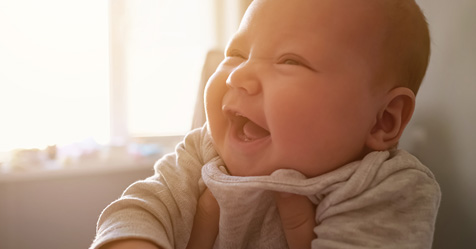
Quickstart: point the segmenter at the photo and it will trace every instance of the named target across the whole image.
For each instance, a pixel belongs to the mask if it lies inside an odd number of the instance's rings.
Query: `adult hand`
[[[219,219],[219,213],[220,209],[218,204],[212,193],[207,188],[204,192],[200,197],[198,203],[191,234],[187,247],[187,249],[212,249],[218,233]]]
[[[316,225],[315,220],[315,206],[307,197],[299,195],[284,193],[276,193],[275,198],[280,215],[287,242],[290,249],[294,249],[311,248],[311,241],[316,238],[313,230]],[[219,215],[220,212],[218,203],[210,191],[207,188],[199,199],[190,238],[186,249],[212,249],[218,233]]]
[[[313,239],[317,238],[313,230],[316,225],[315,218],[315,205],[305,196],[286,193],[276,193],[275,198],[287,242],[290,249],[298,249],[311,248],[311,243]]]

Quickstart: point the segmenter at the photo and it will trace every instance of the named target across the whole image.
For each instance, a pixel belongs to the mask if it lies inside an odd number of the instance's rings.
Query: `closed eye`
[[[295,60],[291,59],[285,59],[284,61],[280,62],[280,64],[293,65],[301,65],[301,63]]]
[[[230,50],[226,52],[226,57],[231,57],[238,58],[246,60],[247,58],[244,53],[238,50],[233,49],[235,50]]]
[[[296,66],[300,66],[304,67],[313,71],[317,71],[314,69],[313,69],[307,61],[301,57],[300,56],[291,54],[288,54],[283,56],[278,60],[278,64]]]

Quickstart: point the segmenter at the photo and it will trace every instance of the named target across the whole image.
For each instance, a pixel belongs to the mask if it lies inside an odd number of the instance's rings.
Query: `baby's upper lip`
[[[223,105],[222,109],[226,117],[233,121],[245,122],[247,120],[251,121],[265,130],[269,132],[269,131],[268,127],[263,124],[256,119],[256,118],[248,116],[244,111],[238,108],[228,105]]]
[[[242,112],[237,109],[230,106],[225,105],[222,107],[223,113],[224,111],[225,116],[231,120],[244,119],[242,118],[249,119],[246,115],[242,114],[244,113]]]

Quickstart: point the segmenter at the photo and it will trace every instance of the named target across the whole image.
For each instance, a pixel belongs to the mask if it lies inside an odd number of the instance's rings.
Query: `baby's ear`
[[[399,87],[388,92],[383,106],[377,115],[375,123],[367,139],[366,145],[369,149],[378,151],[387,150],[398,144],[399,139],[412,116],[415,105],[415,95],[409,88],[403,87]]]

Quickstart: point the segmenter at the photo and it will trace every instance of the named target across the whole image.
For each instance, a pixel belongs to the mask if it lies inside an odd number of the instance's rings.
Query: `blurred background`
[[[474,248],[476,244],[476,177],[476,29],[476,0],[457,0],[453,1],[433,0],[417,0],[428,20],[432,37],[432,56],[425,80],[417,98],[417,107],[412,121],[406,131],[401,145],[414,154],[433,171],[440,185],[442,192],[442,200],[435,235],[433,248],[441,249],[446,248]]]
[[[104,207],[119,196],[131,182],[151,175],[153,162],[162,155],[171,151],[184,134],[191,129],[196,103],[200,103],[200,93],[205,59],[209,50],[222,51],[228,39],[237,28],[242,15],[251,0],[98,0],[66,1],[0,0],[0,249],[53,248],[87,248],[94,237],[97,218]],[[417,0],[427,17],[432,35],[432,55],[428,72],[418,96],[416,112],[401,141],[401,146],[414,154],[433,171],[441,186],[443,194],[433,248],[473,248],[476,243],[476,182],[476,133],[473,129],[476,119],[476,16],[476,0]]]

